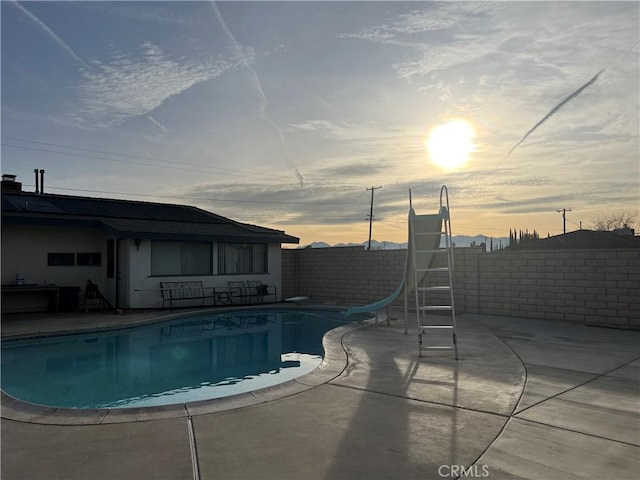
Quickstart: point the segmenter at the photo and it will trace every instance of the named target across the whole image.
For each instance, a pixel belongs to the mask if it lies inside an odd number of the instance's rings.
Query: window
[[[79,266],[101,266],[101,253],[76,253],[76,264]]]
[[[218,251],[218,274],[239,274],[262,273],[267,273],[267,244],[231,243],[220,243]]]
[[[75,266],[75,257],[74,253],[48,253],[48,266]]]
[[[90,253],[48,253],[48,266],[101,266],[101,252],[92,252]]]
[[[152,241],[151,246],[151,275],[156,276],[185,275],[212,275],[212,244],[209,242],[190,242],[168,241]]]

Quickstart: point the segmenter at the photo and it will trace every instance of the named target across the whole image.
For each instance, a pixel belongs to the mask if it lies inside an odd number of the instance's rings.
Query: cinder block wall
[[[367,251],[362,247],[342,247],[338,248],[298,249],[283,250],[282,260],[283,276],[283,297],[302,295],[345,304],[362,304],[386,297],[396,289],[403,274],[406,250],[379,250]]]
[[[513,315],[552,320],[563,320],[589,324],[640,328],[640,249],[630,250],[574,250],[505,252],[483,255],[479,259],[479,291],[480,295],[478,312],[499,315]]]
[[[586,324],[640,329],[640,249],[618,250],[539,250],[487,253],[471,248],[455,249],[455,265],[454,288],[457,313],[474,313],[554,320],[563,320]],[[339,248],[283,250],[283,296],[305,295],[346,304],[363,304],[384,298],[394,291],[403,275],[406,250],[381,250],[367,251],[360,247],[343,247]],[[445,261],[444,254],[439,262]],[[401,305],[401,298],[395,305]],[[413,305],[412,296],[409,305]]]

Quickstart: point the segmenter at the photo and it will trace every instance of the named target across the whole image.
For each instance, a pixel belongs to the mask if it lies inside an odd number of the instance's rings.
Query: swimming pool
[[[323,358],[322,337],[331,329],[366,318],[364,315],[346,320],[339,312],[328,310],[270,310],[266,309],[191,315],[160,323],[96,333],[58,336],[24,340],[3,341],[2,346],[2,390],[13,397],[35,404],[68,408],[127,408],[166,405],[218,398],[251,391],[285,382],[310,372],[320,364]]]

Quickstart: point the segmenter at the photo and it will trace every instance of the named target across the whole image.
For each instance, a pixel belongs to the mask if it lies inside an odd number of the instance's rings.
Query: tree
[[[612,231],[616,229],[627,227],[633,227],[637,220],[639,214],[628,211],[621,211],[619,212],[614,212],[596,217],[593,221],[593,229],[600,231]]]

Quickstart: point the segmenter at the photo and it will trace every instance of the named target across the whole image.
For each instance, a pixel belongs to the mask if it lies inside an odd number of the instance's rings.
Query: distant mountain
[[[459,247],[469,247],[473,245],[479,245],[486,242],[488,250],[490,247],[491,237],[479,234],[474,236],[458,235],[453,237],[454,246]],[[371,239],[371,249],[383,249],[387,250],[400,249],[407,249],[407,243],[400,243],[388,241],[379,241]],[[314,248],[341,247],[363,246],[366,249],[368,245],[368,240],[360,243],[342,243],[330,245],[325,242],[313,242],[310,244],[298,248]],[[498,237],[493,239],[494,248],[498,248],[500,241],[505,248],[508,245],[509,237]],[[444,247],[444,238],[442,245]]]
[[[324,248],[331,247],[331,245],[324,242],[311,242],[313,243],[307,245],[298,247],[299,248]]]

